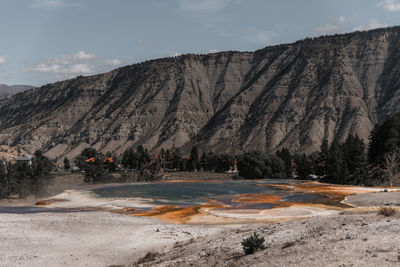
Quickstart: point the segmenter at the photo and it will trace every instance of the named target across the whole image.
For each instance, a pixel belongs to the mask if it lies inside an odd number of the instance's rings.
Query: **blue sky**
[[[81,75],[89,75],[111,70],[120,66],[136,63],[148,59],[172,56],[187,53],[206,53],[227,50],[252,51],[271,45],[296,41],[303,38],[336,33],[350,32],[357,29],[364,30],[380,27],[400,25],[400,0],[0,0],[0,84],[31,84],[36,86]]]

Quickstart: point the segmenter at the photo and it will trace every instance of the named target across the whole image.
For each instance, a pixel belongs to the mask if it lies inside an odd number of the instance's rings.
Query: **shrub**
[[[254,234],[245,239],[243,239],[241,243],[244,251],[246,255],[251,254],[253,254],[255,251],[265,249],[264,242],[265,241],[263,237],[258,237],[260,236],[256,233],[252,233]]]
[[[396,213],[396,209],[395,209],[392,207],[382,207],[378,210],[378,214],[381,215],[385,216],[389,217],[387,216],[392,216]]]

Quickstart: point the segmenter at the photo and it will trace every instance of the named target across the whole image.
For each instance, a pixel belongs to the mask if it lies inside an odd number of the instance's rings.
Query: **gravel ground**
[[[358,195],[354,195],[348,196],[346,200],[343,202],[348,203],[357,206],[363,207],[370,206],[400,206],[400,192],[377,192],[379,193],[362,194]]]
[[[215,235],[177,243],[173,246],[168,246],[160,250],[150,250],[155,254],[147,260],[142,258],[126,265],[135,266],[139,265],[152,266],[305,266],[400,266],[400,215],[399,210],[394,216],[388,217],[378,215],[376,210],[365,208],[363,209],[350,209],[335,215],[316,216],[300,220],[283,222],[274,224],[251,224],[235,229],[226,230]],[[400,192],[394,193],[377,193],[354,195],[347,198],[347,203],[362,206],[400,206]],[[248,237],[255,232],[265,238],[266,249],[251,255],[244,255],[241,243],[243,239]],[[146,263],[137,264],[142,261]]]
[[[213,236],[177,243],[172,247],[166,247],[162,250],[151,250],[157,253],[153,260],[142,265],[156,266],[300,266],[400,266],[400,216],[386,217],[377,215],[375,211],[369,214],[350,214],[314,217],[302,220],[266,225],[249,225],[233,230],[226,231]],[[266,249],[251,255],[244,255],[241,244],[242,240],[250,236],[254,232],[265,238]],[[138,265],[136,260],[127,266],[134,266]]]
[[[0,214],[0,266],[105,266],[130,262],[152,249],[161,249],[178,241],[183,241],[208,235],[213,235],[222,230],[222,226],[200,226],[167,224],[155,219],[136,217],[105,212],[77,212],[73,213],[63,212],[39,212],[27,214]]]
[[[322,215],[299,220],[276,223],[270,223],[222,225],[186,225],[165,223],[153,218],[136,217],[106,212],[64,212],[40,210],[27,213],[0,212],[0,266],[183,266],[400,266],[400,212],[391,217],[385,217],[369,208],[355,208],[333,215]],[[393,206],[400,210],[400,193],[372,193],[350,196],[345,201],[350,204],[363,207],[376,206]],[[241,244],[242,240],[254,232],[265,238],[266,249],[251,255],[244,255]]]

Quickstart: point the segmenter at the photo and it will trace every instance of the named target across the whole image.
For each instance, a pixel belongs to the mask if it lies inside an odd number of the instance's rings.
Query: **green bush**
[[[252,254],[256,251],[260,250],[265,249],[264,243],[265,239],[262,237],[258,237],[260,236],[256,233],[252,233],[254,234],[245,239],[243,239],[241,243],[244,251],[246,255]]]

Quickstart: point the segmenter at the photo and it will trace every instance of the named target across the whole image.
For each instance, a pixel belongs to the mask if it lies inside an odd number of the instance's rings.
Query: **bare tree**
[[[394,183],[398,183],[400,179],[400,174],[399,170],[400,162],[399,164],[400,157],[399,153],[396,151],[393,151],[386,153],[384,157],[384,162],[383,169],[385,173],[388,185],[392,188]]]

